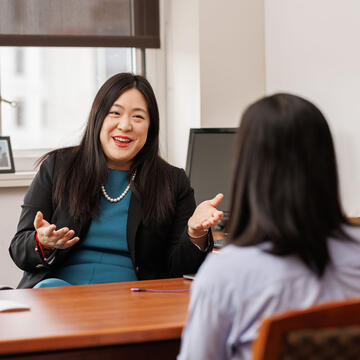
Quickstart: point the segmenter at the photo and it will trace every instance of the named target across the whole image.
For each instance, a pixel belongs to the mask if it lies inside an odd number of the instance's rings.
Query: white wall
[[[199,0],[173,0],[171,1],[166,1],[165,22],[166,30],[164,45],[166,49],[167,117],[166,116],[167,130],[167,160],[171,163],[177,166],[184,167],[186,158],[188,135],[189,128],[194,127],[200,127],[200,66],[199,43]]]
[[[0,263],[0,284],[9,286],[16,287],[20,280],[22,271],[17,268],[10,258],[8,250],[10,241],[15,233],[21,209],[21,206],[25,192],[28,189],[23,187],[15,188],[8,188],[0,188]]]
[[[162,157],[167,158],[168,151],[167,144],[168,146],[167,137],[167,89],[166,44],[166,20],[167,4],[166,0],[159,0],[160,8],[160,17],[161,21],[160,32],[161,49],[146,49],[146,76],[153,88],[158,103],[160,120],[160,153]]]
[[[165,18],[166,24],[165,38],[166,56],[167,110],[167,160],[176,166],[185,167],[189,131],[190,127],[238,127],[240,115],[248,103],[265,94],[264,35],[264,9],[263,0],[225,0],[220,2],[216,0],[168,0],[166,4]]]
[[[315,1],[293,0],[265,0],[266,67],[266,90],[268,94],[280,91],[288,91],[306,97],[315,103],[321,109],[328,120],[334,137],[338,160],[342,197],[346,214],[350,216],[360,216],[360,193],[358,189],[360,181],[360,106],[359,95],[360,73],[359,69],[360,57],[359,35],[360,31],[360,2],[356,0],[319,0]]]
[[[200,0],[199,22],[200,36],[200,68],[201,90],[201,127],[237,127],[242,113],[249,103],[264,95],[265,91],[265,75],[264,20],[264,0],[228,0],[224,1],[212,0]]]

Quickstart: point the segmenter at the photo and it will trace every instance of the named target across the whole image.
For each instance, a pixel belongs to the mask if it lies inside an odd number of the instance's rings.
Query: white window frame
[[[162,156],[166,159],[168,154],[167,133],[167,91],[166,74],[167,70],[166,63],[166,41],[165,37],[166,31],[166,16],[167,12],[166,5],[166,0],[159,0],[160,12],[160,40],[162,45],[160,49],[148,49],[144,50],[132,48],[133,62],[133,72],[139,74],[145,74],[154,89],[159,106],[160,118],[160,151]],[[29,186],[37,170],[33,166],[40,157],[52,149],[48,149],[13,150],[13,153],[16,172],[11,174],[0,174],[0,187],[6,187]],[[1,107],[7,104],[0,104],[0,136],[1,134]],[[143,68],[145,63],[146,69]]]
[[[13,149],[13,153],[15,168],[16,172],[8,174],[0,174],[0,187],[9,187],[28,186],[31,182],[36,173],[35,163],[41,156],[54,149],[48,148],[43,148],[39,149],[25,149],[19,150]],[[133,49],[131,53],[134,60],[132,62],[132,71],[138,73],[142,71],[141,66],[141,51],[137,49]],[[0,136],[2,132],[1,106],[12,106],[2,101],[0,104]],[[6,99],[11,101],[14,99]]]

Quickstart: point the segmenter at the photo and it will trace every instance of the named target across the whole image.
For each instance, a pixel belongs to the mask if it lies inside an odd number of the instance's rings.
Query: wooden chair
[[[258,337],[253,345],[253,355],[252,360],[326,360],[334,359],[339,360],[350,360],[360,359],[360,298],[356,298],[314,306],[305,310],[291,311],[269,317],[264,319],[260,327]]]

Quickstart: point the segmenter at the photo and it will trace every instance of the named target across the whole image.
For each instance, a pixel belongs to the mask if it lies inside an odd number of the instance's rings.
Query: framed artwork
[[[15,172],[14,161],[11,147],[10,138],[11,137],[8,137],[0,136],[0,173],[13,173]]]

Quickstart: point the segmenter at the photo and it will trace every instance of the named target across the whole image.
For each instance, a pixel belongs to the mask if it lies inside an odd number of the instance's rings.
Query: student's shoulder
[[[343,228],[344,232],[353,239],[356,240],[360,242],[360,225],[358,224],[350,224],[348,225],[344,225]]]
[[[255,267],[254,261],[255,262],[261,261],[261,258],[268,256],[265,254],[255,246],[242,247],[232,244],[228,244],[219,251],[211,253],[207,258],[205,262],[206,266],[216,271],[217,268],[221,268],[238,267],[242,268],[253,265]]]
[[[352,263],[357,266],[358,262],[358,255],[360,251],[360,226],[353,224],[355,225],[347,225],[343,227],[343,232],[347,235],[347,239],[342,236],[336,236],[330,237],[328,244],[329,248],[329,252],[333,262],[337,266],[341,265],[348,266],[352,264]]]
[[[267,252],[260,246],[252,246],[244,247],[231,244],[226,246],[218,252],[210,254],[200,268],[198,273],[195,278],[198,282],[200,287],[206,288],[210,291],[219,291],[220,289],[224,292],[241,294],[241,298],[247,298],[255,293],[260,292],[268,285],[276,283],[287,282],[289,278],[293,279],[309,275],[308,271],[298,258],[292,256],[282,257],[273,255]]]
[[[235,280],[236,282],[240,281],[242,277],[246,277],[248,272],[259,270],[261,264],[268,255],[264,253],[256,247],[242,247],[231,244],[228,244],[218,252],[214,252],[209,254],[200,268],[195,278],[204,283],[218,283],[220,284],[229,283]]]

